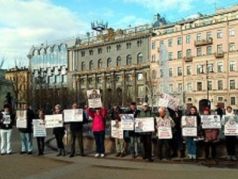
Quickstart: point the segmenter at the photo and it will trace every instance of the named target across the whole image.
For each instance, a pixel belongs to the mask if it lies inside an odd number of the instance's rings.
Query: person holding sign
[[[229,136],[225,134],[226,145],[227,155],[227,159],[230,160],[236,161],[237,160],[236,155],[236,150],[237,136],[235,135],[229,135]],[[227,106],[226,111],[226,112],[225,116],[223,116],[223,120],[222,122],[225,126],[226,128],[227,123],[228,123],[233,119],[231,119],[232,117],[235,118],[235,115],[233,110],[231,106]],[[235,125],[236,122],[237,121],[233,121]]]
[[[55,136],[57,144],[58,152],[57,156],[64,156],[66,155],[65,151],[64,142],[63,144],[63,139],[65,132],[65,128],[64,126],[62,127],[57,127],[53,128],[53,133]],[[55,104],[54,114],[62,114],[61,106],[58,103],[56,106]]]
[[[23,110],[26,111],[26,128],[19,128],[21,140],[21,153],[19,154],[26,154],[24,153],[32,154],[33,147],[32,138],[32,133],[33,131],[32,126],[32,122],[35,117],[33,110],[28,107],[28,104],[24,104],[23,106]]]
[[[151,162],[153,161],[152,156],[152,132],[143,132],[145,133],[141,133],[141,139],[143,144],[144,150],[144,152],[143,159],[148,161]],[[142,110],[140,112],[137,116],[137,118],[145,118],[145,119],[149,117],[153,117],[152,111],[150,109],[148,103],[143,103]],[[153,126],[154,128],[154,125]]]
[[[92,130],[95,138],[96,146],[96,152],[95,157],[102,157],[102,159],[105,155],[105,148],[104,144],[105,136],[105,129],[106,117],[108,113],[108,111],[107,109],[102,107],[103,108],[94,108],[96,109],[89,108],[88,110],[88,114],[92,119]]]
[[[84,111],[82,109],[82,116],[83,120],[81,121],[74,122],[70,122],[71,139],[71,153],[69,157],[74,157],[75,153],[75,147],[76,139],[77,139],[80,151],[80,156],[84,156],[83,138],[83,122],[87,121],[86,116]],[[72,108],[73,109],[77,110],[78,109],[78,105],[77,103],[73,103]]]
[[[194,140],[197,136],[197,135],[193,137],[192,136],[188,137],[186,137],[186,142],[187,154],[189,159],[193,159],[192,160],[197,158],[197,145],[195,140]],[[190,109],[188,116],[195,116],[196,118],[197,126],[196,124],[197,130],[198,131],[199,129],[200,124],[201,126],[201,120],[200,115],[199,115],[196,107],[195,106],[191,106]],[[191,121],[187,121],[187,125],[191,125],[188,123]]]
[[[8,154],[9,156],[12,152],[11,143],[11,139],[13,123],[13,116],[10,110],[10,106],[8,105],[4,105],[4,110],[1,114],[0,119],[0,128],[1,146],[1,155]]]
[[[218,143],[219,137],[218,139],[219,135],[219,129],[216,129],[212,128],[210,129],[204,129],[204,133],[205,141],[204,139],[205,145],[205,158],[208,159],[209,159],[210,149],[211,148],[212,159],[215,159],[216,157],[216,144]],[[204,115],[210,115],[210,110],[207,108],[205,108],[204,113]]]
[[[160,107],[159,110],[159,117],[156,117],[156,127],[158,131],[159,145],[159,158],[160,160],[164,159],[166,160],[170,159],[171,156],[170,155],[171,151],[170,146],[171,140],[173,136],[172,135],[172,127],[176,126],[175,125],[174,121],[172,119],[169,115],[167,109],[164,107]]]
[[[46,137],[41,136],[43,137],[36,137],[37,141],[38,153],[39,157],[40,155],[44,155],[44,148],[45,144],[44,146],[45,142],[44,144],[45,138]],[[43,124],[41,125],[44,125],[45,119],[45,115],[43,110],[41,108],[38,112],[38,116],[41,121],[42,119]]]

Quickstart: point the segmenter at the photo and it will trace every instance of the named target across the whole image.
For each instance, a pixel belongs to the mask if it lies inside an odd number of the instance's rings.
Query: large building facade
[[[203,99],[209,99],[211,102],[211,106],[214,110],[217,104],[224,106],[231,105],[234,109],[238,109],[238,45],[238,6],[233,7],[228,9],[223,9],[217,10],[215,14],[211,15],[201,15],[196,18],[154,28],[154,31],[157,35],[151,38],[150,45],[151,43],[150,50],[151,72],[153,81],[153,85],[155,89],[161,88],[161,84],[166,84],[168,87],[167,92],[182,97],[180,98],[187,106],[192,104],[199,107],[199,101]],[[168,59],[166,60],[167,68],[161,68],[161,61],[163,57]],[[168,76],[164,77],[167,72]]]
[[[152,28],[146,25],[123,30],[118,30],[108,29],[95,36],[84,39],[78,39],[78,43],[74,47],[68,48],[68,81],[69,87],[75,90],[77,95],[77,99],[83,103],[87,101],[85,99],[87,90],[95,88],[100,89],[103,99],[104,106],[117,105],[124,105],[131,101],[143,102],[146,98],[147,90],[145,86],[146,80],[146,75],[150,70],[149,52],[151,32]]]

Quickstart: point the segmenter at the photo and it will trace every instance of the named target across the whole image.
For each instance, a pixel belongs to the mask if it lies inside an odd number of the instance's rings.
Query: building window
[[[93,50],[89,50],[89,55],[93,55]]]
[[[220,30],[218,31],[217,32],[217,38],[220,39],[223,37],[223,34],[221,30]]]
[[[172,60],[173,58],[173,54],[174,53],[170,52],[168,54],[168,60]]]
[[[217,53],[223,53],[223,48],[222,44],[218,44],[220,45],[217,45]]]
[[[202,54],[202,49],[203,48],[199,47],[197,49],[197,56],[201,56]]]
[[[98,48],[98,54],[101,54],[102,52],[102,48]]]
[[[218,101],[221,102],[223,101],[223,97],[218,97]]]
[[[85,55],[85,51],[81,51],[81,57],[84,57]]]
[[[117,64],[116,62],[117,66],[121,66],[121,57],[119,55],[117,58]]]
[[[168,39],[168,47],[172,47],[172,39]]]
[[[108,58],[107,61],[107,67],[111,67],[112,66],[112,62],[111,58]]]
[[[192,91],[192,83],[187,83],[187,91],[190,92]]]
[[[191,57],[191,49],[187,49],[186,52],[186,57]]]
[[[156,43],[157,42],[153,41],[151,47],[153,49],[157,48],[156,47]]]
[[[235,29],[229,29],[229,36],[235,36]]]
[[[102,60],[103,59],[99,59],[98,62],[98,68],[101,69],[103,65]]]
[[[190,42],[191,37],[192,36],[188,35],[186,37],[186,44],[189,44]]]
[[[230,101],[231,99],[231,105],[236,105],[236,97],[231,97]]]
[[[108,54],[111,50],[111,46],[107,46],[107,49],[106,47]]]
[[[93,61],[92,59],[89,63],[89,70],[92,70],[93,68]]]
[[[85,62],[81,62],[81,71],[84,71],[85,69]]]
[[[156,70],[152,70],[152,78],[153,80],[157,78],[157,74]]]
[[[181,45],[182,43],[182,37],[178,37],[177,41],[177,45]]]
[[[233,90],[235,89],[235,80],[230,80],[230,89]]]
[[[197,65],[197,74],[203,74],[204,73],[203,66],[204,65]]]
[[[236,50],[235,47],[235,43],[233,42],[231,43],[229,43],[229,51],[231,52]]]
[[[197,39],[197,41],[201,41],[201,33],[197,33],[196,41]]]
[[[131,55],[127,55],[126,59],[126,63],[127,65],[131,65],[132,63],[132,59]]]
[[[130,49],[131,47],[131,43],[130,42],[126,44],[127,49]]]
[[[207,55],[211,55],[212,53],[212,46],[207,46]]]
[[[230,62],[229,64],[229,68],[230,72],[232,72],[236,71],[236,62]]]
[[[155,62],[156,60],[156,55],[152,55],[151,60],[151,62]]]
[[[164,44],[164,41],[162,39],[160,42],[160,46]]]
[[[139,81],[143,80],[143,74],[142,73],[138,73],[137,76],[137,80]]]
[[[182,58],[182,51],[178,51],[177,54],[177,58],[180,59]]]
[[[178,76],[182,76],[182,67],[178,67],[177,70],[177,74]]]
[[[143,57],[142,53],[139,53],[137,56],[137,64],[142,64],[143,62]]]
[[[172,93],[173,93],[173,84],[169,84],[169,92]]]
[[[218,62],[217,65],[217,71],[219,72],[223,72],[223,63],[222,62]]]
[[[172,68],[169,68],[169,77],[172,77],[173,73],[172,72]]]
[[[202,82],[197,82],[197,91],[202,91]]]
[[[137,41],[137,47],[141,47],[142,45],[142,40],[141,39]]]
[[[218,90],[223,90],[223,81],[222,80],[218,80]]]
[[[121,46],[122,45],[118,44],[116,46],[117,51],[121,50]]]
[[[191,75],[191,66],[188,66],[187,65],[186,70],[187,75]]]
[[[182,92],[183,89],[182,84],[183,83],[179,83],[178,86],[178,92]]]
[[[206,37],[207,40],[209,40],[213,37],[212,36],[211,32],[207,32]]]
[[[208,89],[208,90],[212,90],[212,81],[208,81],[208,87],[207,85]]]
[[[208,64],[207,67],[208,73],[213,73],[214,72],[213,68],[213,64]]]

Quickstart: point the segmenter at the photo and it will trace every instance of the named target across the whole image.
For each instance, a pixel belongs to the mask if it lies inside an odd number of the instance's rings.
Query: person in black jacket
[[[0,116],[0,127],[1,145],[1,155],[7,154],[6,153],[10,155],[12,152],[11,143],[11,139],[13,123],[13,118],[14,118],[10,110],[10,106],[6,105],[4,105],[4,109]]]
[[[59,127],[53,128],[53,133],[55,136],[57,144],[58,152],[57,156],[61,156],[61,155],[65,156],[65,150],[64,146],[63,139],[65,132],[65,127],[63,126],[64,127]],[[54,112],[54,114],[62,114],[61,106],[58,103],[55,107]]]
[[[27,124],[26,128],[19,128],[21,140],[21,153],[19,154],[29,153],[27,154],[32,154],[33,147],[32,140],[32,134],[33,130],[32,125],[32,121],[35,117],[35,115],[33,111],[33,110],[30,109],[27,104],[24,104],[23,106],[23,110],[26,110]]]
[[[75,147],[76,139],[77,139],[79,146],[80,152],[80,156],[84,156],[83,138],[83,123],[87,121],[87,118],[85,113],[83,110],[83,121],[81,122],[72,122],[70,123],[71,139],[72,140],[71,147],[71,153],[69,157],[74,157],[75,153]],[[78,107],[77,103],[75,103],[72,105],[72,109],[78,109]]]

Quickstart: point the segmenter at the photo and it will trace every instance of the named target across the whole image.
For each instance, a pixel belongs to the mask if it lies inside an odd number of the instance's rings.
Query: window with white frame
[[[235,89],[235,80],[230,80],[230,89],[233,90]]]
[[[218,80],[218,85],[217,83],[218,87],[218,90],[223,90],[223,80]]]
[[[231,97],[230,99],[231,105],[236,105],[236,97]]]
[[[218,32],[217,30],[217,38],[219,39],[223,37],[223,33],[220,29]]]
[[[230,72],[232,72],[236,71],[236,62],[233,61],[229,63],[229,68]]]
[[[235,29],[229,29],[229,36],[235,36]]]
[[[223,70],[223,62],[218,62],[217,65],[217,72],[223,72],[224,68]]]

